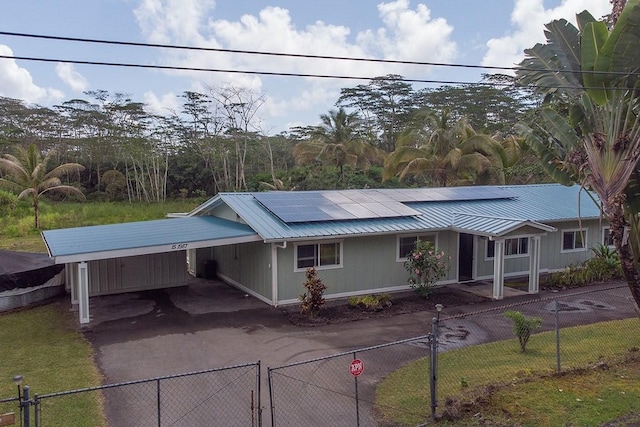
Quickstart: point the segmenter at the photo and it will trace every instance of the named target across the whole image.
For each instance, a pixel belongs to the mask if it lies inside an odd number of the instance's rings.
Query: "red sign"
[[[362,361],[358,359],[354,359],[350,364],[349,369],[351,374],[355,377],[356,377],[362,374],[364,367],[364,365]]]

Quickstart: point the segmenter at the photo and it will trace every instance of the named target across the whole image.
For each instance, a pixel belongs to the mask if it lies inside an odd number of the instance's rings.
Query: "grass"
[[[71,202],[59,203],[43,201],[40,207],[40,216],[41,230],[86,226],[158,219],[164,218],[169,212],[187,212],[196,207],[201,200],[187,200],[185,201],[168,201],[164,203],[139,203],[131,204],[124,202]],[[15,211],[8,215],[0,215],[0,249],[30,252],[46,252],[46,248],[39,231],[34,228],[33,210],[27,202],[21,202]]]
[[[75,328],[75,319],[65,303],[61,301],[25,310],[0,315],[0,397],[15,397],[18,391],[12,381],[13,375],[24,375],[23,385],[30,386],[31,394],[43,394],[100,385],[101,377],[93,361],[93,351],[90,345]],[[92,426],[100,426],[105,425],[100,394],[95,392],[75,395],[71,398],[54,398],[43,401],[41,414],[43,425],[57,426],[66,425],[70,419],[75,421],[75,425]],[[18,412],[13,404],[3,404],[1,408],[2,412]]]
[[[632,364],[605,371],[589,371],[583,375],[552,376],[556,365],[554,331],[532,335],[526,353],[520,353],[517,339],[496,342],[444,352],[439,355],[438,400],[442,408],[444,402],[463,402],[479,395],[486,400],[490,395],[490,406],[481,410],[495,417],[488,425],[500,425],[509,417],[509,425],[535,426],[576,425],[597,425],[640,410],[640,364],[636,358]],[[634,333],[640,326],[640,320],[634,318],[563,329],[561,333],[562,352],[561,357],[563,370],[592,366],[600,360],[612,365],[631,350],[637,350],[640,341]],[[420,359],[390,374],[377,388],[376,405],[383,417],[401,425],[418,425],[430,417],[430,398],[428,389],[429,379],[428,359]],[[450,425],[479,425],[480,420],[471,418]],[[489,394],[486,388],[490,385],[498,385],[495,393]]]

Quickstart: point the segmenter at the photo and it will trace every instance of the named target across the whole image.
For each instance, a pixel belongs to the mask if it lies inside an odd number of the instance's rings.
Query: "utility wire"
[[[559,69],[555,70],[520,67],[490,66],[464,64],[429,62],[403,60],[381,59],[357,57],[334,56],[272,52],[205,47],[182,45],[135,42],[72,37],[1,31],[0,35],[28,38],[62,41],[128,46],[200,51],[240,54],[296,58],[334,60],[394,64],[476,69],[511,71],[517,70],[565,73],[570,73],[574,71]],[[604,74],[609,75],[640,75],[640,72],[604,71],[588,71],[590,75]]]

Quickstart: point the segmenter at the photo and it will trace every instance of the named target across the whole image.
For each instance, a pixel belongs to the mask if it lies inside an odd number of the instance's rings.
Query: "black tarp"
[[[57,274],[64,269],[64,265],[55,265],[52,259],[46,254],[8,251],[4,250],[0,250],[0,292],[17,288],[24,288],[42,285]]]

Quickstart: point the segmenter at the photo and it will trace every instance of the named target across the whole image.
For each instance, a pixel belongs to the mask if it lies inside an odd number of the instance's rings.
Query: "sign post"
[[[359,407],[358,384],[358,378],[362,373],[364,369],[364,365],[362,361],[356,358],[356,354],[354,352],[354,358],[351,362],[349,366],[349,370],[351,374],[354,378],[355,384],[356,411],[356,419],[357,423],[355,424],[359,427],[360,426]]]

